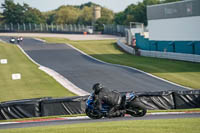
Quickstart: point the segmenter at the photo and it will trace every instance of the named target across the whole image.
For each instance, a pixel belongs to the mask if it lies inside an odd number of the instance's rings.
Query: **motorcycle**
[[[124,109],[125,111],[126,109],[126,114],[128,114],[134,117],[141,117],[145,115],[147,111],[146,108],[141,105],[139,101],[136,100],[136,96],[135,94],[131,92],[132,93],[126,93],[126,95],[124,95],[125,104]],[[85,112],[87,116],[93,119],[101,119],[103,117],[108,117],[107,114],[109,112],[110,108],[110,106],[105,103],[102,103],[102,109],[100,110],[96,109],[95,106],[94,93],[91,93],[86,102],[86,107]]]
[[[15,38],[13,37],[9,40],[10,42],[11,43],[15,43]]]

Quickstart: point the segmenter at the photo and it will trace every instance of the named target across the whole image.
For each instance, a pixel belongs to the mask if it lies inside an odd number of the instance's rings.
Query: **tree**
[[[101,18],[98,19],[95,23],[95,30],[99,31],[103,31],[104,29],[104,25],[108,24],[112,24],[114,19],[114,15],[113,11],[110,10],[106,8],[102,8],[101,11]]]
[[[56,16],[56,11],[47,11],[49,12],[44,12],[42,13],[45,18],[47,24],[49,24],[49,25],[56,22],[55,18]]]
[[[34,8],[29,7],[29,5],[28,4],[24,4],[23,6],[18,3],[16,4],[12,1],[14,0],[5,0],[4,4],[2,4],[3,12],[3,16],[5,23],[10,23],[15,24],[20,23],[18,24],[27,23],[40,23],[45,22],[44,18],[40,11]]]
[[[180,1],[182,0],[161,0],[162,3],[167,3]]]
[[[100,6],[100,5],[90,2],[83,4],[79,6],[77,6],[81,9],[83,9],[85,7],[89,7]]]
[[[123,25],[124,23],[125,18],[126,20],[126,14],[123,12],[118,12],[120,13],[116,13],[114,17],[114,21],[116,25],[117,24]]]
[[[78,19],[78,22],[79,24],[92,25],[93,17],[93,7],[90,7],[86,6],[82,8],[80,15]]]
[[[160,4],[161,3],[160,0],[143,0],[144,5],[151,5]]]
[[[115,18],[114,19],[116,24],[122,24],[129,25],[130,22],[140,22],[145,24],[146,26],[147,24],[147,13],[146,15],[147,6],[150,5],[159,4],[160,2],[160,0],[143,0],[143,2],[139,2],[136,4],[132,4],[127,7],[124,11],[125,12],[122,12],[115,14]]]
[[[104,24],[109,24],[106,18],[105,17],[101,17],[103,18],[100,18],[96,21],[94,27],[95,25],[95,30],[98,31],[103,31],[104,29]]]
[[[104,20],[105,24],[109,24],[113,23],[114,18],[114,14],[113,11],[106,8],[101,8],[101,18],[105,20],[105,22]]]
[[[23,6],[25,10],[24,15],[24,23],[33,23],[37,24],[41,23],[45,23],[45,18],[42,14],[38,9],[29,7],[29,5],[25,4],[23,5],[25,6]]]
[[[0,12],[0,24],[4,23],[4,18],[2,14]]]
[[[77,22],[80,12],[78,8],[75,8],[71,6],[67,6],[62,8],[61,8],[56,12],[55,19],[57,20],[55,20],[57,24],[75,24]]]
[[[12,1],[14,0],[5,0],[5,2],[6,3],[2,4],[3,12],[4,19],[6,23],[23,23],[24,19],[24,9],[20,4],[16,4]]]

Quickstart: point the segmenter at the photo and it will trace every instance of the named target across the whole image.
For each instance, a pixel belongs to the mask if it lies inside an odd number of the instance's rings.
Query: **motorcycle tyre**
[[[96,115],[91,111],[87,108],[86,108],[85,112],[88,117],[92,119],[100,119],[104,116],[100,113],[96,114]]]
[[[139,107],[132,107],[128,109],[132,110],[134,111],[127,111],[127,114],[129,114],[134,117],[144,117],[142,116],[146,115],[147,111],[145,108]]]

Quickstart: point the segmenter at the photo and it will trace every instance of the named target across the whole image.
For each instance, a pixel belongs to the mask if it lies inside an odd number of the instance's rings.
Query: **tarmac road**
[[[66,78],[74,84],[80,88],[88,92],[92,92],[91,88],[93,84],[97,82],[101,83],[105,86],[113,90],[116,90],[120,92],[129,91],[135,91],[139,92],[148,91],[157,91],[180,90],[187,90],[186,88],[182,87],[169,83],[136,70],[126,67],[119,66],[100,62],[81,53],[74,49],[68,45],[64,44],[47,44],[37,40],[30,38],[25,38],[22,45],[20,45],[23,49],[33,60],[42,65],[52,69],[60,74]],[[11,38],[9,37],[0,37],[1,40],[7,41]]]
[[[164,119],[168,119],[185,118],[200,118],[200,113],[190,113],[186,114],[182,113],[184,114],[171,114],[153,115],[147,115],[143,117],[131,117],[131,116],[116,118],[112,118],[110,119],[106,118],[94,120],[89,118],[79,119],[71,119],[61,120],[43,121],[28,122],[14,123],[0,123],[0,129],[4,129],[19,128],[35,127],[42,126],[48,126],[63,125],[70,124],[87,123],[100,122],[117,121],[123,121],[121,122],[128,120],[147,120]]]

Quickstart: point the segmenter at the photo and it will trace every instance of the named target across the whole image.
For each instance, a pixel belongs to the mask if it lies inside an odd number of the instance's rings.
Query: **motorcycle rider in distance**
[[[125,98],[127,97],[123,96],[123,98],[120,93],[113,91],[108,91],[110,90],[106,88],[101,85],[103,84],[97,83],[95,84],[94,84],[92,89],[94,90],[94,97],[95,101],[96,109],[101,110],[102,108],[102,102],[106,103],[107,104],[111,107],[107,115],[108,117],[112,117],[125,116],[123,115],[127,112],[124,110],[125,102]]]

